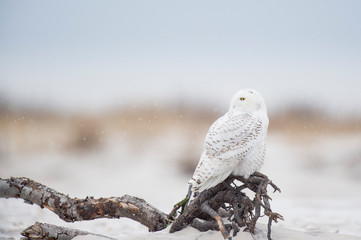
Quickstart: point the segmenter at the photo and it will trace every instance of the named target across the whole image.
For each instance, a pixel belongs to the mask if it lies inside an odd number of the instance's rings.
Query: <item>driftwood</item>
[[[192,201],[183,214],[176,218],[170,230],[171,233],[178,231],[189,225],[194,227],[201,231],[206,230],[215,229],[220,231],[225,239],[230,237],[230,230],[233,229],[233,236],[235,236],[241,227],[246,226],[251,233],[254,234],[257,221],[261,213],[261,208],[264,208],[264,214],[269,217],[267,238],[271,240],[271,228],[272,220],[276,222],[280,219],[283,220],[282,215],[272,212],[269,202],[270,198],[267,193],[267,186],[271,185],[276,192],[281,190],[264,175],[260,173],[254,173],[250,178],[246,179],[239,177],[230,177],[220,184],[199,194],[199,196]],[[255,192],[255,198],[252,200],[240,190],[247,188]],[[241,186],[232,186],[230,185],[235,179],[243,183]],[[230,223],[225,225],[221,217],[221,213],[229,219]],[[201,222],[198,219],[206,220]]]
[[[19,198],[24,199],[27,203],[36,204],[42,208],[46,208],[52,211],[60,217],[63,221],[70,222],[88,220],[99,218],[117,218],[124,217],[132,219],[148,227],[150,231],[158,231],[164,229],[166,224],[166,214],[152,206],[142,199],[128,195],[125,195],[121,197],[101,198],[97,199],[90,197],[83,199],[72,198],[34,181],[27,178],[11,178],[9,179],[0,179],[0,197],[5,198]]]
[[[107,240],[115,240],[115,238],[111,238],[104,236],[80,230],[61,227],[49,224],[41,223],[36,222],[34,225],[30,226],[22,232],[20,233],[26,238],[22,238],[22,240],[32,239],[53,240],[55,239],[68,240],[72,239],[77,236],[84,235],[89,235],[102,238],[102,239]]]
[[[230,177],[223,182],[212,188],[204,191],[188,203],[183,212],[179,213],[179,209],[185,206],[186,201],[181,201],[182,204],[176,204],[170,214],[165,214],[142,199],[133,196],[125,195],[121,197],[100,198],[96,199],[89,197],[82,199],[72,198],[27,178],[20,178],[0,179],[0,198],[22,198],[28,203],[35,204],[43,208],[47,208],[52,211],[65,221],[70,222],[88,220],[99,218],[117,218],[124,217],[132,219],[148,227],[149,231],[158,231],[164,229],[171,223],[170,233],[181,230],[187,226],[191,226],[201,231],[214,230],[219,230],[224,238],[231,239],[231,230],[234,237],[242,226],[249,230],[251,234],[255,233],[256,222],[261,215],[261,208],[268,219],[268,239],[271,239],[271,221],[284,220],[280,214],[272,212],[269,202],[270,198],[267,193],[267,186],[271,185],[276,192],[281,190],[262,173],[256,173],[246,180],[241,177]],[[64,232],[82,235],[80,230],[69,230],[51,225],[37,223],[21,233],[28,239],[44,239],[54,232],[58,232],[57,236],[64,236]],[[241,190],[247,188],[251,190],[256,194],[252,200]],[[70,239],[76,235],[67,234]],[[53,237],[48,239],[66,239]],[[229,222],[224,224],[224,219]]]

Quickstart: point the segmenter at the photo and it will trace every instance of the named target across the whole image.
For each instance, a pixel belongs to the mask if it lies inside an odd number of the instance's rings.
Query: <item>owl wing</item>
[[[216,121],[211,126],[205,139],[204,148],[200,161],[190,182],[192,184],[195,191],[201,191],[213,187],[227,178],[232,172],[244,155],[251,150],[254,144],[260,136],[262,125],[262,121],[248,113],[237,113],[229,112]]]
[[[225,115],[219,119],[211,126],[205,139],[204,148],[207,156],[211,158],[217,158],[221,157],[223,161],[229,158],[240,157],[245,154],[249,151],[260,136],[261,132],[263,128],[263,124],[260,119],[248,113],[240,113],[234,114],[230,113]]]

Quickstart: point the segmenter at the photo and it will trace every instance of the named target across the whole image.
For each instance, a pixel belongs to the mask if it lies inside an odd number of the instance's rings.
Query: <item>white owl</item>
[[[231,174],[247,178],[254,172],[259,171],[264,161],[267,130],[269,122],[266,106],[263,98],[257,91],[250,89],[244,89],[237,92],[232,98],[230,108],[228,112],[213,123],[206,136],[204,145],[204,149],[199,162],[193,175],[189,182],[192,192],[201,192],[214,186],[223,181]]]

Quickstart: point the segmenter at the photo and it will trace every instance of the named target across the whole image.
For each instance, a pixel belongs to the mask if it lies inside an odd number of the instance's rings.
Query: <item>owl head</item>
[[[258,111],[262,111],[267,112],[265,102],[261,94],[256,91],[252,89],[242,89],[235,94],[232,99],[231,102],[230,110],[237,110],[250,113]]]

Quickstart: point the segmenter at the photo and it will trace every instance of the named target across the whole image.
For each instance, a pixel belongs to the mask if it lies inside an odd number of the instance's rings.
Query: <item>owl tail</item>
[[[198,186],[198,192],[201,192],[208,189],[213,187],[224,181],[232,172],[232,168],[231,170],[224,173],[220,175],[216,176],[214,176],[203,182],[203,184]]]

